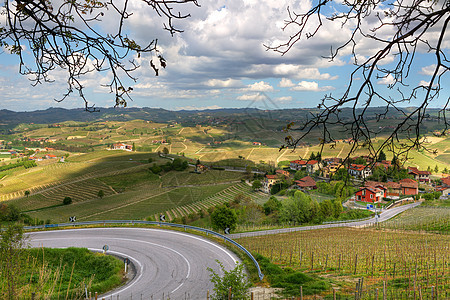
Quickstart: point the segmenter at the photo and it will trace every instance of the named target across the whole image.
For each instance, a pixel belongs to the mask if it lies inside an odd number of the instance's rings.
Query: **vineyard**
[[[432,232],[437,233],[450,234],[450,208],[446,207],[436,207],[418,206],[418,207],[408,210],[395,218],[379,224],[381,228],[397,230],[411,230]]]
[[[190,204],[186,205],[179,206],[161,213],[165,215],[168,220],[172,220],[176,218],[188,217],[191,213],[197,213],[201,210],[205,211],[209,208],[214,206],[233,201],[236,195],[243,194],[252,198],[255,202],[262,201],[266,201],[268,197],[266,194],[259,192],[253,192],[247,184],[243,183],[239,183],[231,186],[219,192],[200,201],[197,201]],[[159,213],[154,215],[154,220],[159,220]]]
[[[253,253],[261,254],[282,267],[288,267],[312,275],[318,275],[330,282],[337,295],[341,299],[450,299],[450,237],[446,235],[424,234],[409,232],[393,232],[376,230],[345,228],[326,229],[238,239],[236,241]],[[321,296],[333,297],[332,290]]]

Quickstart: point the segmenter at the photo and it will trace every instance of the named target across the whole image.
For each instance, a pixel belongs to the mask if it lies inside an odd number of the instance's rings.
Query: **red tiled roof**
[[[308,176],[305,177],[295,181],[297,185],[297,186],[302,187],[312,187],[316,186],[316,183],[312,177]]]
[[[349,168],[350,169],[358,171],[361,171],[365,169],[366,167],[367,166],[356,164],[351,164]]]
[[[414,188],[418,188],[418,182],[412,179],[406,178],[399,181],[401,187]]]
[[[450,186],[450,175],[449,177],[443,178],[441,179],[443,184],[449,186]]]
[[[266,178],[271,179],[275,179],[279,177],[276,175],[266,175]]]
[[[293,160],[295,161],[290,161],[290,163],[298,164],[299,165],[303,165],[307,164],[307,161],[301,160]]]
[[[420,171],[415,167],[408,167],[409,173],[412,173],[418,175],[431,175],[431,172],[427,171]]]
[[[311,160],[307,162],[307,164],[312,165],[316,164],[319,162],[316,160]]]

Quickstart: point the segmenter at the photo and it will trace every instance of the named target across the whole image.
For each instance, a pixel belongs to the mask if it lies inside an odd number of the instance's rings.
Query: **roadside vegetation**
[[[96,292],[100,294],[110,290],[120,285],[125,281],[122,262],[118,258],[98,253],[92,253],[88,249],[80,248],[55,249],[45,248],[29,248],[20,225],[10,225],[5,227],[1,234],[0,249],[0,294],[0,299],[48,299],[85,299],[85,289],[94,294]]]

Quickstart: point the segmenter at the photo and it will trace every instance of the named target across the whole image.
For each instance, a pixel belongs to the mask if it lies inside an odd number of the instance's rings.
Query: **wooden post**
[[[383,300],[384,300],[388,299],[385,297],[387,296],[386,291],[386,281],[383,281]]]
[[[99,299],[98,298],[98,294],[99,293],[95,292],[95,300]]]
[[[210,299],[209,290],[207,290],[207,300],[209,300]]]
[[[231,300],[232,293],[232,289],[233,288],[229,287],[228,296],[228,300]]]
[[[254,300],[254,294],[255,293],[251,292],[251,300]]]
[[[375,300],[378,300],[379,293],[379,289],[377,287],[376,290]]]
[[[333,287],[333,300],[336,300],[336,291]]]
[[[358,254],[356,254],[355,259],[354,274],[355,275],[356,275],[357,267],[358,258]]]
[[[300,300],[303,300],[303,288],[304,287],[300,286]]]
[[[431,300],[434,300],[434,286],[432,286],[431,289]]]

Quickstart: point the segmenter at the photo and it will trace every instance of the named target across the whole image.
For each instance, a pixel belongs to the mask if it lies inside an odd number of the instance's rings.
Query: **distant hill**
[[[187,125],[198,124],[217,123],[232,119],[244,119],[251,118],[272,119],[278,121],[297,121],[306,118],[308,115],[318,113],[319,109],[313,108],[271,110],[262,110],[255,108],[247,108],[203,110],[190,110],[172,111],[159,108],[101,108],[99,112],[91,113],[80,108],[76,109],[53,108],[28,112],[16,112],[4,109],[0,111],[0,123],[10,125],[16,125],[22,123],[51,124],[60,122],[71,121],[87,122],[111,120],[112,121],[126,121],[138,119],[146,120],[150,120],[154,122],[174,122],[183,123]],[[375,118],[377,114],[383,113],[386,107],[374,107],[367,110],[366,115]],[[341,112],[341,117],[348,118],[352,116],[352,108],[343,108]],[[397,111],[391,110],[387,115],[391,118],[400,118],[404,115]],[[429,109],[429,114],[432,116],[437,114],[440,109]],[[404,108],[405,111],[410,111],[415,108]]]

